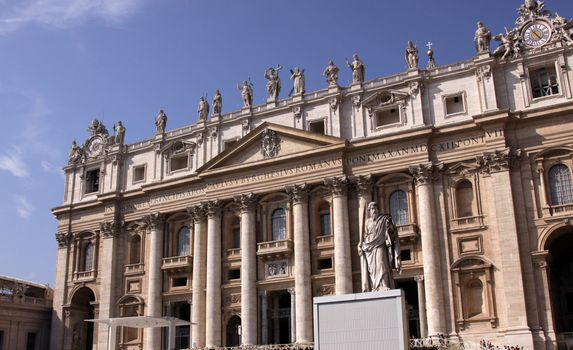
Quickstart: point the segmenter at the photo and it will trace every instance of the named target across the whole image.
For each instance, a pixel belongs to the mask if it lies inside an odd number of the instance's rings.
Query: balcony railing
[[[276,257],[276,258],[288,256],[293,253],[293,242],[290,240],[282,240],[278,241],[274,241],[264,242],[258,243],[257,255],[265,257]]]
[[[193,348],[193,350],[314,350],[314,344],[268,344],[266,345],[252,345],[229,347],[205,348]]]
[[[418,228],[416,224],[410,223],[412,224],[398,225],[397,228],[399,237],[401,241],[408,242],[415,242],[418,238],[419,237]]]
[[[241,257],[241,249],[239,248],[230,248],[232,249],[227,249],[227,259],[230,260],[239,260]]]
[[[318,236],[315,238],[315,242],[317,246],[318,247],[325,247],[332,246],[333,244],[333,235],[320,235],[322,236]]]
[[[144,273],[144,264],[142,263],[137,263],[133,264],[129,264],[124,266],[124,274],[127,275],[131,275],[140,274]]]
[[[184,256],[179,256],[163,258],[162,268],[163,270],[176,269],[191,269],[192,261],[192,256],[188,255]]]
[[[476,229],[484,227],[483,220],[483,216],[470,216],[468,217],[455,218],[451,220],[451,227],[452,231],[462,231],[468,229]]]
[[[21,304],[28,305],[43,306],[48,307],[52,305],[52,300],[42,298],[38,298],[26,296],[12,295],[4,295],[0,297],[0,303]]]
[[[91,270],[89,271],[80,271],[74,272],[73,277],[74,281],[78,281],[91,280],[95,278],[95,270]]]
[[[560,215],[564,213],[571,212],[573,211],[573,203],[568,203],[570,204],[559,205],[555,205],[551,206],[552,211],[553,215]]]

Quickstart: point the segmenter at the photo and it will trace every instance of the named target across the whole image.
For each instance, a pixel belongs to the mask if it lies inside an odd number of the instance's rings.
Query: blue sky
[[[321,74],[330,58],[341,68],[340,84],[347,85],[352,75],[343,62],[357,52],[366,65],[366,79],[395,74],[406,69],[404,50],[407,40],[414,40],[423,56],[426,42],[433,41],[437,63],[441,65],[471,58],[474,54],[473,36],[476,22],[480,19],[496,34],[513,25],[521,0],[443,1],[404,0],[400,1],[232,0],[0,0],[0,120],[3,126],[0,141],[0,218],[3,224],[0,230],[0,273],[17,277],[53,284],[56,249],[54,236],[56,223],[49,209],[63,202],[63,178],[60,169],[65,164],[70,144],[74,138],[83,144],[89,123],[93,117],[103,120],[110,131],[115,121],[122,120],[127,129],[126,143],[151,137],[154,132],[154,119],[160,109],[164,108],[169,118],[168,130],[195,122],[198,97],[206,93],[211,98],[216,88],[223,94],[223,113],[240,108],[241,100],[236,84],[250,77],[255,86],[254,99],[256,104],[262,103],[266,96],[263,76],[265,68],[282,64],[283,98],[292,86],[287,75],[288,69],[298,66],[306,71],[307,91],[323,88],[326,84]],[[573,2],[569,0],[546,0],[546,7],[568,18],[573,17]],[[421,66],[426,65],[426,58],[421,56]]]

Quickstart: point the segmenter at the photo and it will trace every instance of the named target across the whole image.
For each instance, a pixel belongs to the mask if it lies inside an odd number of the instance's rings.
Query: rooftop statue
[[[156,118],[155,122],[156,128],[156,133],[159,134],[163,134],[165,131],[166,126],[167,122],[167,116],[162,108]]]
[[[222,110],[222,96],[219,90],[217,89],[213,98],[212,104],[213,106],[213,114],[216,115],[220,115]]]
[[[418,68],[418,50],[415,46],[412,41],[408,41],[407,47],[405,53],[405,59],[409,69],[414,69]]]
[[[97,135],[99,134],[108,136],[107,135],[109,134],[106,128],[103,123],[96,119],[93,119],[89,127],[88,128],[89,133],[90,131],[91,136]]]
[[[560,39],[573,44],[573,20],[568,21],[557,13],[555,13],[555,17],[552,22],[555,29],[556,34],[560,37]]]
[[[68,161],[69,163],[73,163],[77,161],[82,158],[83,154],[83,152],[82,148],[78,147],[76,140],[73,140],[73,141],[69,154]]]
[[[400,247],[398,233],[390,215],[384,214],[380,214],[376,202],[370,202],[367,208],[368,214],[368,218],[364,223],[361,234],[360,241],[357,246],[361,264],[361,272],[362,292],[389,290],[395,288],[392,272],[393,269],[400,271],[401,266],[400,253]]]
[[[360,59],[357,54],[353,54],[353,61],[349,63],[347,59],[347,65],[351,68],[352,72],[352,83],[355,84],[364,82],[365,76],[365,68],[363,63]]]
[[[122,145],[124,143],[124,139],[126,130],[121,121],[118,121],[117,124],[114,125],[114,133],[115,131],[114,139],[114,143],[120,145]]]
[[[331,59],[328,64],[328,65],[323,72],[323,74],[326,78],[327,82],[330,87],[334,86],[338,86],[338,77],[339,69],[334,63]]]
[[[209,111],[209,105],[205,97],[201,96],[198,104],[198,108],[197,112],[199,113],[198,117],[199,121],[202,121],[207,120],[208,115]]]
[[[243,105],[243,108],[251,108],[252,106],[252,99],[253,93],[252,84],[245,80],[242,85],[242,86],[237,85],[237,89],[242,92],[241,93]]]
[[[305,83],[304,70],[300,70],[297,66],[294,70],[290,69],[291,75],[291,80],[293,80],[293,90],[295,95],[297,95],[304,94],[305,90]]]
[[[482,22],[477,22],[477,28],[475,34],[474,39],[476,46],[476,50],[478,54],[485,53],[490,53],[491,32],[484,26]]]
[[[265,72],[265,77],[267,80],[267,85],[266,83],[267,91],[269,96],[268,99],[274,101],[278,99],[280,93],[281,87],[281,83],[279,75],[279,70],[283,67],[277,64],[276,68],[270,67]]]
[[[543,1],[533,0],[525,0],[524,4],[519,7],[518,10],[519,17],[516,21],[516,24],[521,24],[529,20],[539,17],[545,16],[549,16],[550,12],[545,9],[545,5]]]

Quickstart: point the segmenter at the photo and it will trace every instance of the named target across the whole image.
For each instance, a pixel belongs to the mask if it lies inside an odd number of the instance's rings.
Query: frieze
[[[120,213],[125,214],[135,212],[139,210],[145,210],[150,208],[150,206],[157,205],[162,203],[197,197],[203,196],[205,193],[205,188],[191,188],[182,190],[152,195],[149,198],[133,200],[123,202],[120,206]],[[105,213],[110,213],[114,211],[114,205],[110,204],[105,206]]]

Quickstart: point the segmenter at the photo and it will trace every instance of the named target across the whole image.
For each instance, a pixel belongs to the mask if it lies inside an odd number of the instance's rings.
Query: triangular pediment
[[[345,139],[320,134],[284,126],[265,122],[243,137],[229,149],[221,153],[198,169],[198,173],[212,172],[221,169],[233,169],[237,167],[246,167],[286,160],[299,157],[306,157],[314,153],[326,152],[344,147],[346,143]]]

